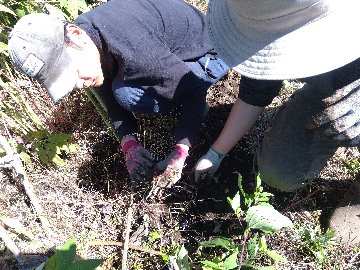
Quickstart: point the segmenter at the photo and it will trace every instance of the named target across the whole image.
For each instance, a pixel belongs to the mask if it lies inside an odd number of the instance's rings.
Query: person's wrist
[[[122,144],[121,150],[123,154],[126,154],[131,148],[138,147],[139,145],[139,144],[135,139],[131,139],[126,141]]]
[[[175,148],[177,152],[177,156],[181,159],[185,160],[189,155],[188,150],[189,150],[189,146],[181,144],[177,144],[176,143]]]
[[[210,148],[211,152],[212,151],[218,156],[221,158],[225,157],[226,155],[227,157],[227,153],[222,153],[216,149],[212,146]]]
[[[207,154],[209,159],[214,163],[216,163],[220,164],[224,157],[228,155],[225,152],[224,154],[219,152],[213,147],[211,146]]]

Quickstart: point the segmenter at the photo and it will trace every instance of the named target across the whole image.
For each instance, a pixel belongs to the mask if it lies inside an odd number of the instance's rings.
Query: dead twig
[[[0,224],[0,238],[2,239],[6,246],[11,252],[15,257],[18,262],[22,264],[23,260],[21,256],[19,248],[18,248],[14,242],[7,233],[4,227]]]
[[[2,159],[0,163],[0,167],[4,167],[13,169],[17,178],[19,179],[24,188],[26,193],[30,200],[43,226],[48,233],[50,233],[50,224],[46,217],[40,204],[33,190],[33,186],[28,179],[22,166],[20,158],[13,151],[11,147],[7,141],[4,136],[0,136],[0,146],[2,147],[6,154]]]
[[[42,257],[45,255],[39,254],[22,254],[21,257],[22,258],[26,259],[31,258],[38,257]],[[14,256],[4,256],[0,257],[0,261],[6,261],[10,260],[11,261],[17,258],[15,257],[17,256],[12,255]]]
[[[131,185],[130,204],[128,210],[126,227],[125,229],[125,233],[123,249],[122,264],[122,270],[126,270],[127,268],[127,257],[129,245],[129,240],[130,236],[131,226],[133,215],[133,201],[134,187],[135,189],[134,184]]]
[[[129,243],[128,246],[129,249],[137,250],[138,251],[145,252],[152,255],[162,256],[165,255],[165,254],[159,251],[154,250],[142,247]],[[125,245],[121,242],[113,241],[90,241],[89,245],[94,246],[118,246],[122,247]]]

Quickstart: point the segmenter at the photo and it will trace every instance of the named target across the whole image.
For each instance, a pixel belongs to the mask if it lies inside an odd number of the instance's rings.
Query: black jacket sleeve
[[[259,80],[253,79],[243,76],[241,76],[239,88],[239,93],[238,97],[243,101],[248,104],[259,107],[264,107],[270,104],[274,98],[278,95],[281,89],[282,85],[282,80]]]

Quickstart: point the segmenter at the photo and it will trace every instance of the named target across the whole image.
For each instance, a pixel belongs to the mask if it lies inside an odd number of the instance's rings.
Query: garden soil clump
[[[238,174],[242,174],[245,191],[253,191],[256,176],[253,169],[253,161],[256,149],[269,126],[273,115],[288,98],[292,91],[283,91],[265,111],[254,126],[223,161],[216,180],[195,186],[193,169],[197,160],[205,153],[220,133],[238,94],[239,76],[231,70],[223,79],[210,89],[207,98],[210,109],[202,125],[198,139],[192,148],[181,178],[171,189],[164,189],[154,198],[148,198],[150,184],[132,185],[127,173],[119,142],[106,127],[101,118],[82,92],[72,93],[65,103],[59,104],[47,119],[52,131],[73,133],[80,150],[74,155],[64,156],[67,163],[63,166],[47,166],[35,160],[27,168],[29,179],[51,225],[49,234],[44,230],[20,185],[8,171],[0,171],[0,217],[16,219],[32,234],[26,236],[12,232],[15,242],[28,262],[22,266],[10,259],[11,255],[0,240],[0,269],[23,269],[42,261],[53,254],[55,249],[72,237],[76,238],[78,258],[102,258],[107,259],[103,269],[110,265],[116,269],[121,269],[122,249],[127,225],[131,220],[128,265],[134,267],[140,261],[143,269],[167,269],[160,256],[153,255],[152,251],[171,252],[171,246],[184,244],[191,255],[196,250],[198,242],[217,236],[229,237],[237,241],[242,232],[244,224],[240,224],[227,202],[227,197],[233,197],[238,191],[237,181]],[[265,190],[275,195],[271,201],[274,206],[296,224],[305,223],[315,226],[318,216],[323,225],[353,178],[342,170],[342,160],[358,157],[357,149],[340,149],[323,170],[318,181],[299,191],[290,193],[281,193],[264,185]],[[176,113],[170,116],[157,117],[137,115],[140,126],[139,139],[158,161],[166,157],[170,152],[174,143],[171,136],[176,122]],[[278,269],[320,269],[300,247],[301,241],[292,235],[292,230],[283,230],[281,234],[268,237],[268,245],[290,260],[288,265],[283,265]],[[355,254],[353,250],[343,247],[328,256],[336,264],[346,265]],[[149,247],[146,251],[135,248],[145,246]],[[133,216],[127,217],[131,206]]]

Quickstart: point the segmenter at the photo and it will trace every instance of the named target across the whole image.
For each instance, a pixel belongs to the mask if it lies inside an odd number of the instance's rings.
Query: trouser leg
[[[114,79],[112,86],[114,95],[118,103],[129,111],[150,114],[167,114],[177,105],[181,104],[181,100],[174,102],[168,100],[156,94],[151,94],[140,86],[126,83],[117,79]],[[199,87],[199,91],[206,92],[209,87],[214,84],[224,76],[229,69],[225,63],[220,59],[212,55],[208,54],[195,61],[186,61],[185,63],[194,74],[202,80],[203,87]],[[194,93],[194,95],[199,94],[204,94],[202,93]]]
[[[257,153],[257,166],[261,179],[267,184],[283,191],[291,191],[303,187],[305,181],[316,177],[324,167],[327,161],[335,152],[337,148],[334,142],[324,137],[315,136],[314,131],[305,128],[306,123],[310,118],[324,109],[321,95],[319,90],[309,85],[305,85],[302,89],[297,90],[290,99],[289,101],[283,104],[273,119],[270,131],[266,133],[260,146]]]
[[[114,96],[119,104],[126,109],[132,112],[150,114],[165,114],[170,112],[174,104],[170,101],[158,95],[153,95],[144,90],[141,86],[137,86],[126,83],[119,80],[115,79],[112,84],[113,92]]]

